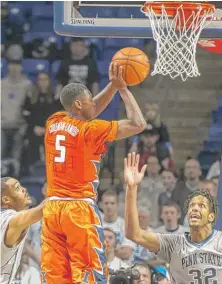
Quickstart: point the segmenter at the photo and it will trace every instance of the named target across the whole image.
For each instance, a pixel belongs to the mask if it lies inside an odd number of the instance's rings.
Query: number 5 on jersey
[[[61,141],[65,141],[65,135],[56,135],[55,151],[60,152],[60,155],[55,157],[54,160],[54,162],[59,163],[63,163],[65,162],[66,152],[66,147],[61,145]]]

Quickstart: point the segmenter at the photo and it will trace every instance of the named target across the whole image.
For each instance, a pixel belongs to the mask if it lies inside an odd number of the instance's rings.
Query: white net
[[[173,79],[180,76],[184,82],[188,77],[196,77],[200,75],[196,61],[196,53],[197,43],[202,30],[209,24],[213,17],[213,12],[212,8],[208,10],[203,10],[200,5],[198,9],[191,13],[188,18],[184,11],[183,4],[179,6],[173,18],[170,18],[163,4],[161,8],[161,14],[157,15],[150,5],[141,11],[147,15],[150,21],[153,33],[153,37],[157,44],[157,58],[152,75],[160,74],[165,75],[169,75]]]

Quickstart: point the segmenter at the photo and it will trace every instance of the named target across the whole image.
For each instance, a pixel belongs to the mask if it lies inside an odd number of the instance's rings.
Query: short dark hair
[[[142,133],[139,134],[141,135],[151,136],[155,136],[159,135],[159,130],[158,129],[153,127],[153,128],[150,129],[150,128],[145,129]]]
[[[181,209],[179,205],[175,202],[171,200],[170,200],[166,202],[162,205],[161,212],[163,209],[163,207],[172,207],[176,208],[178,213],[181,213]]]
[[[152,274],[151,267],[145,262],[136,262],[133,266],[133,268],[140,267],[144,268],[148,270],[149,270],[150,274]]]
[[[9,187],[7,184],[6,184],[9,179],[11,179],[11,177],[5,177],[1,178],[1,194],[2,196]]]
[[[105,191],[104,191],[102,195],[102,200],[104,196],[111,196],[116,197],[117,203],[119,200],[119,198],[117,192],[114,190],[109,189]]]
[[[163,168],[162,173],[165,172],[172,173],[176,179],[177,177],[178,179],[178,175],[176,171],[171,169],[164,169]]]
[[[216,224],[215,223],[219,215],[219,204],[216,198],[215,198],[210,194],[208,190],[201,189],[197,189],[197,190],[190,194],[185,202],[185,204],[184,208],[187,215],[188,211],[189,205],[192,199],[197,196],[202,196],[207,198],[209,202],[210,206],[210,208],[209,208],[211,213],[213,212],[215,215],[214,223],[213,221],[212,224]]]
[[[1,197],[5,196],[6,195],[8,194],[6,193],[9,188],[9,185],[7,185],[7,181],[12,178],[10,177],[5,177],[1,178]],[[1,206],[2,206],[4,205],[2,201],[2,197],[1,199]]]
[[[87,91],[89,94],[89,91],[86,86],[83,85],[78,83],[70,83],[63,88],[60,95],[60,101],[63,106],[65,110],[70,110],[71,106],[72,106],[73,102],[78,96],[82,96],[87,94]]]

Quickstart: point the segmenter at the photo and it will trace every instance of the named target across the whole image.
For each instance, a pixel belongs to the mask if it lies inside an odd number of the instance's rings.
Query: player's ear
[[[1,199],[1,201],[3,205],[7,205],[11,203],[11,198],[8,196],[3,196]]]
[[[75,100],[73,103],[78,110],[81,110],[82,108],[82,102],[79,100]]]
[[[212,212],[211,212],[208,217],[209,222],[212,223],[214,222],[215,218],[215,214]]]

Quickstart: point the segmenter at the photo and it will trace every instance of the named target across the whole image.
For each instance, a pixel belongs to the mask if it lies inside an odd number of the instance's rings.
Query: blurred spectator
[[[62,57],[60,57],[60,53],[57,47],[56,40],[56,36],[53,36],[53,35],[47,40],[40,37],[37,37],[33,39],[29,42],[25,44],[24,45],[24,57],[28,59],[32,58],[33,59],[39,59],[52,61],[54,60],[58,60]]]
[[[175,172],[169,169],[168,170],[164,170],[161,174],[162,177],[165,190],[165,192],[161,193],[159,196],[158,202],[159,208],[159,212],[161,212],[161,209],[164,204],[168,203],[171,199],[172,193],[176,186],[177,180],[177,176]]]
[[[147,249],[137,244],[136,244],[133,252],[132,261],[133,264],[139,262],[151,260],[156,258],[154,253],[151,252]],[[138,206],[138,210],[139,224],[141,229],[144,230],[148,231],[152,231],[152,229],[149,225],[150,221],[150,213],[148,209],[144,206]]]
[[[160,175],[161,168],[158,158],[155,156],[149,156],[147,159],[147,166],[146,170],[147,172],[147,177],[155,179],[158,178],[158,179],[160,178],[159,173]],[[162,177],[161,180],[162,182]]]
[[[213,176],[210,180],[214,182],[217,188],[218,188],[219,182],[219,177],[221,176]]]
[[[99,79],[99,74],[96,61],[89,56],[87,48],[83,38],[71,38],[70,48],[71,54],[66,58],[62,61],[56,77],[57,77],[57,83],[56,94],[58,95],[62,88],[64,86],[69,83],[79,83],[87,86],[90,91],[92,92],[93,96],[99,93],[99,84],[98,86]]]
[[[21,45],[17,44],[13,44],[9,45],[6,51],[6,58],[10,61],[18,61],[22,59],[23,57],[23,47],[22,49]]]
[[[144,116],[148,124],[152,125],[152,127],[157,129],[159,137],[159,142],[164,144],[168,149],[171,156],[172,156],[173,152],[173,150],[172,146],[170,142],[170,139],[167,127],[161,120],[159,105],[157,103],[151,102],[150,103],[146,103],[145,108],[145,112]],[[133,142],[131,150],[132,151],[136,152],[139,141],[139,136],[134,136]]]
[[[1,14],[1,20],[4,26],[3,32],[5,33],[6,39],[8,43],[13,42],[21,43],[23,40],[23,35],[25,28],[25,20],[24,15],[20,9],[20,8],[13,5],[15,7],[12,7],[12,2],[8,1],[1,1],[1,12],[3,15]]]
[[[138,215],[140,228],[147,231],[152,231],[152,228],[150,226],[150,212],[146,207],[142,206],[139,205],[138,208]]]
[[[108,228],[104,228],[104,233],[107,249],[107,254],[108,268],[114,270],[118,270],[121,268],[128,268],[128,265],[123,261],[119,258],[115,256],[115,249],[117,244],[116,241],[116,237],[115,233],[112,229]]]
[[[122,259],[123,260],[129,260],[131,256],[134,245],[130,240],[126,239],[125,234],[125,223],[124,219],[118,216],[118,197],[116,193],[116,192],[109,190],[105,192],[102,194],[101,207],[103,210],[103,227],[108,228],[110,228],[115,232],[117,245],[115,250],[116,256]]]
[[[208,191],[212,196],[216,198],[217,197],[217,193],[218,189],[216,184],[211,180],[203,180],[202,182],[201,180],[200,187],[200,188]]]
[[[142,181],[139,187],[138,196],[138,202],[142,205],[146,206],[152,213],[151,219],[151,223],[150,223],[152,227],[156,227],[160,225],[159,218],[159,214],[158,201],[159,195],[165,191],[162,178],[159,173],[161,168],[158,160],[157,157],[153,156],[149,156],[147,160],[147,175]]]
[[[136,263],[134,267],[134,268],[138,270],[140,274],[140,279],[138,280],[134,280],[133,283],[136,284],[152,284],[152,277],[151,277],[152,275],[150,267],[145,263],[143,262],[139,263]]]
[[[153,282],[159,284],[171,284],[170,279],[169,273],[168,272],[165,266],[156,266],[155,269],[155,275],[153,277]]]
[[[15,279],[16,280],[11,283],[14,284],[39,284],[41,283],[40,278],[40,272],[34,267],[29,266],[29,259],[27,255],[28,254],[23,253],[21,260],[21,263],[18,269]]]
[[[220,176],[220,172],[221,158],[219,157],[218,156],[218,160],[212,164],[208,172],[206,179],[210,180],[212,177],[216,176]]]
[[[183,223],[184,218],[185,216],[184,207],[185,201],[190,193],[194,192],[199,187],[200,183],[200,178],[202,173],[201,170],[200,165],[198,161],[194,159],[190,159],[186,161],[184,171],[185,181],[178,182],[172,194],[171,199],[180,206],[182,214],[181,215],[181,222]]]
[[[21,113],[21,108],[24,102],[27,90],[31,83],[27,78],[22,72],[21,62],[16,60],[12,60],[8,62],[8,76],[1,81],[1,105],[1,157],[11,157],[15,159],[19,160],[21,152],[23,141],[22,141],[25,131],[26,127],[23,119]]]
[[[41,237],[42,225],[42,221],[39,221],[31,226],[29,230],[25,245],[25,250],[29,258],[30,267],[31,266],[32,266],[38,269],[40,268],[41,248]],[[47,183],[45,183],[42,188],[42,195],[46,198]]]
[[[140,170],[145,163],[146,165],[147,158],[150,156],[157,156],[157,157],[162,168],[167,169],[172,166],[171,163],[169,151],[165,146],[163,143],[159,142],[159,134],[157,129],[155,128],[151,128],[144,130],[140,135],[140,142],[138,146],[138,152],[140,155],[140,159],[139,166]]]
[[[2,158],[1,161],[1,177],[13,176],[14,177],[19,177],[20,171],[20,163],[19,161],[12,158]]]
[[[174,234],[172,233],[179,234],[183,234],[183,233],[188,231],[188,229],[178,224],[181,217],[181,211],[179,205],[175,203],[171,202],[167,203],[169,204],[164,204],[161,211],[161,218],[164,224],[165,225],[158,227],[159,228],[155,229],[155,232],[165,234]]]
[[[28,167],[37,161],[41,159],[41,151],[43,154],[43,149],[45,129],[45,123],[49,116],[61,108],[59,102],[54,99],[54,93],[49,75],[50,74],[44,73],[39,73],[37,77],[36,83],[33,87],[28,90],[22,110],[23,115],[28,125],[27,132],[28,145],[28,149],[26,152],[26,156],[24,157],[26,166]]]
[[[8,13],[8,1],[1,1],[1,23],[3,23],[6,19],[7,21]]]

